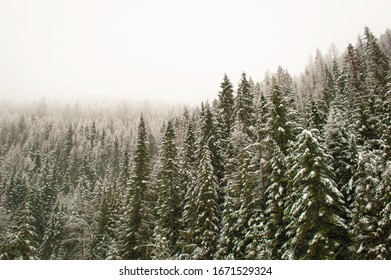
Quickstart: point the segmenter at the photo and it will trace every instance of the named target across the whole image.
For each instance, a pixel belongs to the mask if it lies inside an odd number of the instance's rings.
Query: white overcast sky
[[[236,87],[243,70],[256,81],[262,80],[266,70],[274,72],[279,64],[295,75],[304,69],[310,53],[314,54],[317,47],[325,54],[333,42],[342,53],[349,42],[356,43],[356,39],[366,24],[377,37],[391,26],[391,0],[354,1],[330,0],[323,1],[307,0],[284,1],[280,0],[199,0],[195,1],[175,0],[62,0],[0,0],[0,100],[31,100],[43,98],[60,100],[129,99],[143,99],[185,102],[193,103],[216,97],[222,77],[226,72]]]

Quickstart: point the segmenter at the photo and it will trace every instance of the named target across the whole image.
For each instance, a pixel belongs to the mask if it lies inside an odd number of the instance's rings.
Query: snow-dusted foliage
[[[380,241],[377,233],[380,211],[381,211],[378,194],[380,192],[387,197],[387,194],[381,189],[379,189],[380,181],[379,165],[380,160],[376,154],[370,151],[364,151],[360,156],[357,171],[353,177],[351,184],[354,191],[354,199],[351,206],[352,210],[351,225],[352,244],[350,248],[352,255],[357,255],[357,258],[362,259],[374,259],[377,257],[378,253],[376,249]]]
[[[175,250],[177,239],[178,241],[180,226],[179,224],[182,213],[181,208],[181,199],[185,194],[181,185],[176,144],[175,143],[175,133],[171,122],[169,122],[164,136],[161,160],[161,167],[159,171],[157,183],[159,187],[159,195],[157,201],[157,212],[158,222],[162,227],[161,232],[165,240],[167,240],[168,248]]]
[[[304,130],[298,137],[296,146],[293,152],[293,160],[290,172],[294,177],[290,178],[291,188],[286,199],[290,202],[291,207],[286,211],[287,231],[288,240],[284,246],[285,250],[283,257],[297,259],[334,259],[343,255],[347,240],[347,234],[348,230],[346,218],[348,213],[343,196],[338,189],[334,179],[334,174],[332,168],[326,164],[330,161],[330,157],[319,142],[319,131],[315,130]]]
[[[249,221],[253,216],[259,204],[259,194],[257,182],[255,176],[255,167],[253,161],[255,151],[252,146],[251,141],[244,128],[245,127],[241,120],[237,117],[230,140],[230,144],[232,148],[230,153],[231,157],[227,163],[226,178],[227,186],[226,184],[222,218],[222,229],[219,242],[219,249],[216,256],[219,258],[238,259],[245,259],[245,248],[251,241],[250,236],[246,235]]]
[[[212,259],[216,250],[219,233],[220,229],[219,222],[218,188],[217,179],[213,173],[213,167],[211,157],[211,153],[206,142],[201,149],[201,157],[197,171],[197,175],[195,185],[196,200],[198,203],[195,210],[196,216],[197,216],[195,226],[195,241],[196,247],[192,256],[196,259]]]
[[[324,56],[319,49],[300,75],[293,77],[281,67],[258,83],[244,72],[238,77],[237,86],[225,74],[215,100],[210,100],[193,107],[171,106],[150,103],[88,104],[71,104],[47,103],[44,98],[36,102],[20,104],[3,101],[0,106],[0,259],[329,259],[391,259],[391,164],[391,43],[389,30],[378,40],[366,26],[357,44],[350,44],[339,56],[335,51]]]

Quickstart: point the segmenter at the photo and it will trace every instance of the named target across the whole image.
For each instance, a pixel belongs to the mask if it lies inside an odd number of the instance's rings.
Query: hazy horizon
[[[243,70],[256,81],[261,81],[267,71],[274,72],[280,64],[294,76],[304,70],[310,55],[314,55],[317,48],[325,55],[333,43],[341,54],[349,43],[356,43],[358,35],[363,32],[364,26],[368,26],[377,37],[389,27],[390,1],[263,1],[173,1],[54,1],[43,0],[33,1],[18,0],[13,1],[0,1],[0,100],[23,101],[38,100],[44,97],[48,100],[67,101],[147,100],[158,102],[195,104],[207,100],[213,100],[217,95],[224,73],[228,75],[236,88]]]

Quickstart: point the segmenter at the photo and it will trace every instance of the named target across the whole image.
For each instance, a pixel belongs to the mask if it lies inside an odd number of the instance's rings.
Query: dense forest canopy
[[[335,52],[324,55],[318,50],[301,75],[293,78],[283,67],[256,83],[244,71],[236,88],[226,74],[223,78],[220,91],[215,100],[192,107],[178,106],[162,107],[158,104],[121,102],[116,105],[66,105],[50,103],[43,99],[34,103],[18,104],[2,101],[0,115],[0,259],[391,259],[391,33],[389,29],[377,39],[367,27],[356,43],[348,45],[342,55]]]

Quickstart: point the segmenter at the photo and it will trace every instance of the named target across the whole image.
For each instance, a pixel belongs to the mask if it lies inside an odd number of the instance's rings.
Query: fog
[[[79,100],[108,100],[121,99],[195,103],[215,97],[225,72],[236,86],[243,70],[256,81],[262,80],[266,71],[274,72],[279,64],[295,75],[301,73],[311,53],[315,53],[317,47],[323,54],[327,53],[332,42],[342,52],[349,42],[356,42],[356,34],[362,33],[366,24],[377,37],[389,27],[390,1],[249,1],[219,1],[215,0],[201,1],[127,1],[123,0],[109,1],[96,0],[86,1],[20,0],[8,1],[0,0],[0,100],[34,100],[42,98],[70,101]]]

